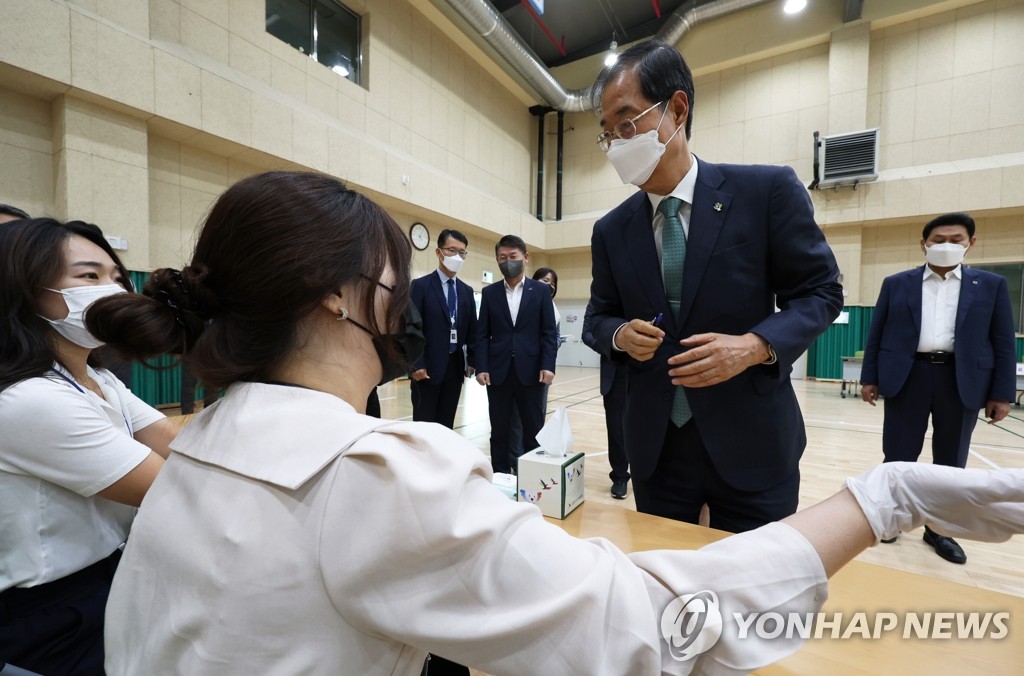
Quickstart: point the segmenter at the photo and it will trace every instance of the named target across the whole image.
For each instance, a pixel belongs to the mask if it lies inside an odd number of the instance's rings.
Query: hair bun
[[[146,285],[143,293],[164,305],[174,316],[175,323],[184,331],[184,351],[188,352],[202,333],[209,318],[207,313],[191,291],[191,285],[186,281],[182,271],[171,268],[163,268],[155,271]]]

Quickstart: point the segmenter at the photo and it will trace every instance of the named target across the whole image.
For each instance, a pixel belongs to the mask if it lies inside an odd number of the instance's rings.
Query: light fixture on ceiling
[[[786,0],[783,11],[788,14],[795,14],[805,9],[808,0]]]
[[[607,67],[611,66],[617,62],[618,58],[617,47],[618,47],[617,42],[613,39],[610,44],[609,50],[604,60],[604,65]]]

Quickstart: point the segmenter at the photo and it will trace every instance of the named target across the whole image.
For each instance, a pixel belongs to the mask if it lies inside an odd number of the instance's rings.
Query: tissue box
[[[513,501],[517,501],[517,480],[514,475],[502,473],[494,473],[492,479],[492,485],[508,498]]]
[[[518,501],[535,503],[545,516],[563,519],[584,501],[584,454],[579,452],[558,457],[552,456],[540,448],[525,454],[518,459]]]

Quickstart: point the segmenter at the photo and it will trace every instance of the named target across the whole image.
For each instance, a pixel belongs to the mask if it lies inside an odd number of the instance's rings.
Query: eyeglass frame
[[[633,138],[636,134],[636,127],[635,122],[645,115],[667,101],[662,101],[652,105],[652,106],[630,119],[622,121],[615,125],[612,131],[602,131],[598,136],[596,142],[602,150],[607,151],[610,147],[611,141],[616,139],[627,140]],[[630,125],[633,129],[632,133],[626,136],[619,130],[626,125]]]
[[[468,250],[459,250],[447,247],[438,247],[438,250],[445,253],[450,256],[458,256],[464,260],[468,257]]]

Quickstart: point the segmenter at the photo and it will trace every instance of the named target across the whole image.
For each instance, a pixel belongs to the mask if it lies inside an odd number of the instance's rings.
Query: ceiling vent
[[[808,187],[812,189],[837,188],[844,186],[856,187],[860,182],[873,181],[878,178],[878,127],[862,131],[826,136],[819,140],[819,134],[815,131],[814,152],[815,162],[813,183]],[[821,161],[819,166],[819,147],[821,151]]]

